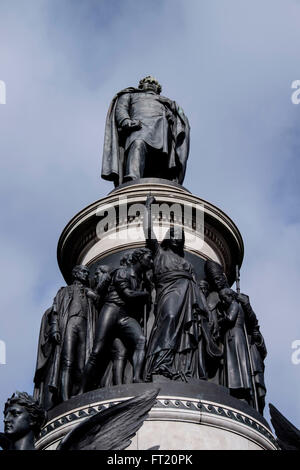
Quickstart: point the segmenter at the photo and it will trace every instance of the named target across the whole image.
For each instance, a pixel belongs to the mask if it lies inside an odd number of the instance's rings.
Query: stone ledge
[[[231,397],[225,388],[202,380],[197,384],[190,384],[171,382],[156,384],[139,384],[118,386],[100,389],[73,398],[67,402],[61,404],[49,412],[49,420],[42,430],[36,445],[38,449],[52,448],[57,445],[61,438],[77,424],[88,417],[133,396],[150,389],[159,388],[160,390],[156,403],[149,414],[146,428],[149,429],[149,422],[161,422],[163,427],[168,423],[176,422],[177,427],[182,423],[188,423],[192,425],[209,426],[217,429],[218,439],[222,435],[221,430],[225,432],[227,445],[230,440],[227,433],[232,433],[240,437],[242,443],[245,439],[252,442],[257,448],[273,450],[278,448],[275,440],[265,419],[251,407],[240,401]],[[239,445],[236,436],[234,445]],[[143,436],[143,430],[144,424],[140,431]],[[157,423],[155,428],[160,429]],[[197,428],[201,435],[201,429]]]

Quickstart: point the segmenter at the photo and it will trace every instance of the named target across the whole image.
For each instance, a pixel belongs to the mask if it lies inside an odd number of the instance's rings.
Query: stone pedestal
[[[158,445],[160,450],[262,450],[276,450],[277,446],[274,438],[267,423],[261,415],[248,405],[230,396],[226,388],[204,381],[194,381],[188,384],[170,381],[155,383],[124,385],[100,389],[81,395],[59,405],[49,412],[48,422],[42,430],[36,445],[37,450],[54,450],[64,435],[80,422],[93,414],[131,397],[138,395],[150,389],[160,389],[156,403],[150,412],[148,418],[132,441],[129,450],[145,450]]]

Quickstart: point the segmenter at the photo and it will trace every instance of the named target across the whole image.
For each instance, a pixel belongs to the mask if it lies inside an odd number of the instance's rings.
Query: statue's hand
[[[88,288],[87,287],[86,292],[87,297],[93,300],[97,300],[97,296],[98,297],[96,293],[91,289]]]
[[[150,195],[148,197],[147,195],[146,203],[146,207],[149,208],[150,208],[151,204],[156,203],[156,200],[154,196]]]
[[[144,301],[144,305],[146,305],[147,309],[150,310],[152,305],[152,297],[150,292],[147,292],[147,296],[145,296]]]
[[[60,344],[61,338],[60,333],[56,331],[54,331],[50,334],[50,338],[52,342],[56,344]]]
[[[150,293],[147,291],[143,291],[139,292],[139,299],[140,299],[142,303],[146,303],[150,302],[151,298]]]
[[[133,120],[132,119],[130,128],[133,130],[137,129],[141,129],[142,128],[142,124],[141,121],[137,120]]]
[[[242,305],[246,305],[250,304],[250,300],[248,295],[240,293],[240,294],[237,295],[237,301],[241,303]]]
[[[262,341],[262,336],[260,332],[261,331],[255,330],[253,333],[253,339],[255,343],[260,344]]]
[[[122,128],[128,131],[132,131],[136,130],[141,129],[142,125],[141,121],[137,120],[133,120],[127,119],[123,122]]]
[[[142,304],[146,304],[150,303],[151,299],[149,292],[145,291],[136,291],[134,295],[133,300],[135,300],[141,303]]]

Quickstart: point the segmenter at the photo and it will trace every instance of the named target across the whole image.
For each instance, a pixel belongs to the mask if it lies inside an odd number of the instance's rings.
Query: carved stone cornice
[[[199,237],[199,243],[195,240],[194,244],[186,245],[186,250],[204,259],[214,259],[222,264],[230,283],[233,283],[235,275],[235,264],[241,266],[244,250],[242,236],[234,223],[225,213],[215,206],[193,195],[179,185],[153,183],[141,184],[131,184],[115,190],[106,197],[99,200],[90,205],[77,214],[67,225],[63,231],[59,240],[57,252],[59,266],[63,275],[68,283],[71,279],[71,270],[74,265],[84,262],[89,265],[110,253],[126,249],[126,243],[114,243],[108,244],[100,243],[97,234],[97,225],[101,219],[99,215],[99,209],[114,208],[116,212],[116,225],[118,230],[129,229],[135,229],[141,222],[140,218],[122,214],[119,210],[120,206],[126,202],[128,209],[134,204],[144,204],[149,193],[155,196],[159,204],[165,203],[170,206],[175,203],[180,205],[183,210],[187,208],[191,209],[192,216],[187,219],[186,230]],[[196,231],[196,210],[202,211],[204,216],[204,226],[199,226],[204,235],[204,249],[201,248],[201,234]],[[143,234],[135,240],[127,244],[127,248],[144,245]],[[163,224],[167,222],[160,215],[154,222]],[[174,216],[174,223],[178,224],[183,223]]]

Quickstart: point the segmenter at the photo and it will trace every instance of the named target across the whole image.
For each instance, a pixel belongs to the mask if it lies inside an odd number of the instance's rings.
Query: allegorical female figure
[[[174,227],[169,230],[161,243],[158,242],[154,233],[151,221],[151,204],[156,202],[150,195],[146,202],[146,212],[144,228],[147,246],[152,251],[154,267],[154,280],[156,291],[156,317],[150,338],[146,356],[145,378],[150,381],[152,375],[162,375],[172,379],[177,377],[198,376],[196,369],[199,365],[197,360],[199,312],[203,311],[202,303],[200,299],[192,265],[184,257],[184,230],[179,227]]]

